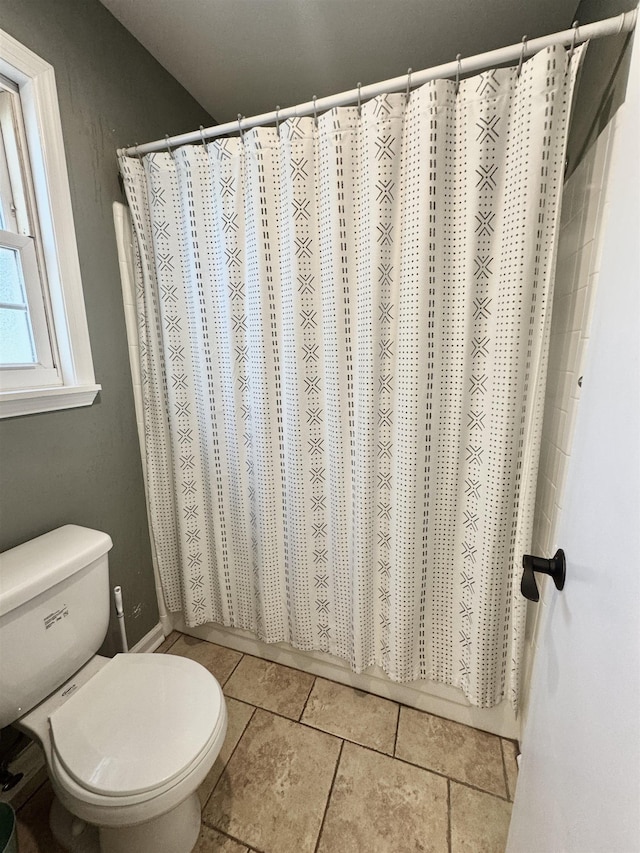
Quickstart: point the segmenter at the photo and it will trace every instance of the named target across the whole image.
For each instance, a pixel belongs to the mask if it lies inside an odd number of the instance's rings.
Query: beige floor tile
[[[171,646],[168,653],[179,655],[190,658],[202,664],[211,672],[221,685],[225,683],[242,657],[242,653],[222,646],[197,639],[187,635],[181,635],[177,641]]]
[[[53,791],[48,780],[17,813],[17,834],[20,853],[64,853],[63,848],[54,840],[49,827],[49,812],[53,796]]]
[[[248,848],[244,845],[210,828],[203,824],[201,830],[197,843],[192,852],[193,853],[248,853]]]
[[[203,812],[203,819],[208,825],[228,833],[264,853],[312,853],[318,836],[340,748],[340,740],[262,710],[257,710],[220,779]]]
[[[508,795],[509,799],[513,801],[515,792],[518,774],[518,767],[516,758],[519,751],[517,743],[511,740],[501,739],[507,777]]]
[[[500,738],[473,728],[406,707],[401,707],[395,756],[498,795],[505,797],[506,793]]]
[[[451,786],[451,853],[504,853],[507,839],[512,805],[504,800],[453,782]]]
[[[301,720],[311,726],[376,750],[392,755],[394,746],[399,707],[396,703],[325,679],[317,678],[310,695]]]
[[[198,789],[199,798],[203,807],[205,805],[243,733],[255,709],[251,706],[228,697],[226,697],[226,702],[228,717],[228,723],[227,732],[223,746],[211,770]]]
[[[225,694],[298,721],[303,709],[314,680],[314,676],[282,665],[251,656],[246,654],[225,686]]]
[[[318,848],[318,853],[417,853],[446,853],[448,848],[447,781],[427,771],[346,742],[343,749]]]
[[[164,640],[161,644],[155,651],[157,653],[166,653],[176,641],[180,638],[181,634],[176,631],[172,631]]]

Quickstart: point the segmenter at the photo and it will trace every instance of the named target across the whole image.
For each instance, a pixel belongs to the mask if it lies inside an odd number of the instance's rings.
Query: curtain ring
[[[570,63],[573,57],[575,49],[576,43],[579,33],[579,24],[577,20],[572,23],[573,31],[573,36],[571,44],[570,51],[568,57],[568,62]]]
[[[457,54],[456,58],[457,64],[456,76],[455,85],[455,94],[457,95],[459,91],[460,82],[461,66],[461,54]]]
[[[139,146],[136,142],[134,148],[134,153],[137,158],[142,165],[142,156],[139,152],[138,150]]]
[[[202,143],[203,147],[207,148],[206,147],[206,140],[204,134],[204,129],[203,125],[200,125],[199,128],[200,136]]]
[[[521,74],[524,59],[526,50],[527,42],[527,36],[525,35],[522,39],[522,45],[520,57],[519,62],[517,69],[517,77],[519,78]]]
[[[173,160],[175,159],[173,150],[172,149],[169,143],[169,137],[166,133],[165,138],[166,145],[168,152]]]
[[[244,142],[244,134],[241,125],[242,116],[239,112],[237,116],[238,125],[241,141]]]
[[[280,106],[278,105],[277,104],[275,114],[276,112],[275,119],[276,133],[278,138],[280,137],[279,128],[279,116]]]
[[[358,96],[358,107],[357,105],[358,112],[358,116],[361,117],[361,82],[357,82]]]
[[[406,95],[407,99],[409,98],[410,94],[411,82],[412,68],[410,67],[407,72],[407,78]]]
[[[316,95],[313,95],[313,106],[314,122],[316,129],[318,126],[317,107],[316,103],[317,99]]]

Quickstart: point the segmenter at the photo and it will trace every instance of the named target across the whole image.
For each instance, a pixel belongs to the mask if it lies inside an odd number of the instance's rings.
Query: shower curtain
[[[300,649],[324,651],[346,660],[356,672],[378,664],[396,682],[430,679],[460,688],[474,706],[489,707],[507,697],[516,704],[525,610],[519,591],[521,556],[530,546],[542,412],[556,228],[571,96],[582,53],[552,46],[516,69],[489,70],[459,83],[435,80],[409,94],[387,94],[356,107],[335,109],[316,118],[294,118],[280,125],[141,158],[120,158],[136,238],[138,320],[151,522],[167,606],[183,612],[187,626],[215,622],[250,630],[267,642],[285,641]]]

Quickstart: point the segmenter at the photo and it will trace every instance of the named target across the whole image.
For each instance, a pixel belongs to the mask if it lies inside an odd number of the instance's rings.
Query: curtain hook
[[[361,117],[361,82],[357,82],[358,98],[358,116]]]
[[[241,141],[244,142],[244,134],[241,125],[242,116],[239,112],[237,116],[238,125]]]
[[[173,161],[174,158],[174,153],[171,147],[169,141],[169,137],[166,133],[165,138],[166,146],[169,153]]]
[[[142,156],[139,151],[138,148],[139,148],[139,144],[135,142],[134,151],[134,155],[136,156],[140,163],[142,163]]]
[[[520,57],[519,62],[517,69],[517,77],[519,78],[521,74],[524,59],[526,50],[527,42],[527,36],[525,35],[522,39],[522,45]]]
[[[413,68],[409,67],[407,73],[407,78],[406,95],[407,99],[408,99],[410,95],[411,81],[412,69]]]
[[[579,33],[579,24],[577,20],[572,23],[573,32],[573,36],[569,54],[568,61],[570,62],[573,56],[575,49],[576,43]]]
[[[314,122],[316,129],[318,126],[317,107],[316,103],[317,99],[316,95],[313,95],[313,106]]]
[[[204,134],[204,129],[203,125],[200,125],[199,128],[200,136],[202,143],[203,147],[207,148],[206,147],[206,140]]]
[[[456,76],[455,85],[455,94],[457,95],[459,91],[460,82],[461,66],[461,54],[457,54],[456,58],[457,64]]]
[[[278,138],[280,137],[279,128],[279,115],[280,107],[278,104],[276,107],[275,113],[275,117],[276,133]]]

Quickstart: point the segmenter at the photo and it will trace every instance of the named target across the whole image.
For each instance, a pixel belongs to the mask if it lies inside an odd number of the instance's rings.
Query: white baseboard
[[[129,650],[130,653],[149,653],[155,651],[165,638],[165,634],[162,626],[159,621],[144,637]]]
[[[367,673],[355,674],[345,662],[325,653],[300,651],[285,643],[266,644],[247,631],[211,623],[193,628],[186,627],[181,616],[175,623],[175,629],[189,635],[265,659],[306,671],[318,676],[387,698],[405,705],[510,739],[520,739],[520,722],[510,704],[505,701],[492,709],[481,709],[470,705],[462,693],[457,689],[429,682],[415,682],[411,684],[399,684],[390,680],[378,668],[371,668]]]

